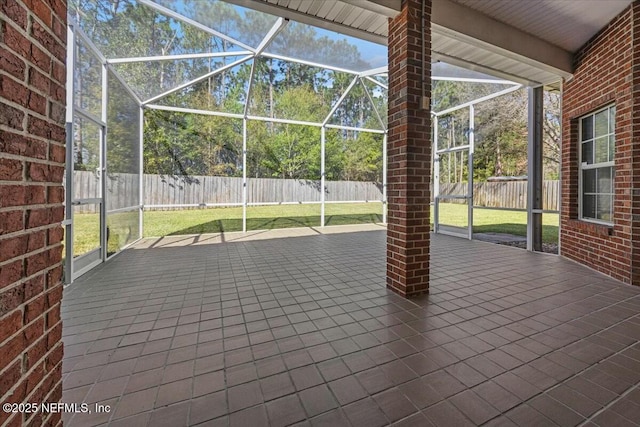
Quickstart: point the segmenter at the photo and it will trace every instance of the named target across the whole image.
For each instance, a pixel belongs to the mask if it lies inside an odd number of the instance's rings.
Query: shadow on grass
[[[267,230],[288,228],[309,227],[320,227],[320,215],[314,215],[312,216],[282,217],[264,218],[247,218],[247,230]],[[224,219],[207,222],[172,232],[167,234],[173,236],[177,235],[219,233],[227,232],[242,231],[242,219],[235,218],[233,219]],[[325,225],[340,225],[359,224],[378,223],[382,222],[382,215],[378,214],[352,214],[348,215],[330,215],[325,217]]]
[[[340,225],[359,224],[382,223],[382,214],[372,213],[367,214],[355,214],[333,215],[325,215],[325,225]]]
[[[493,224],[478,226],[474,224],[473,231],[475,233],[503,233],[526,237],[527,233],[527,224],[511,223],[501,223],[499,224]],[[557,243],[559,226],[549,225],[543,225],[543,242],[550,243]]]

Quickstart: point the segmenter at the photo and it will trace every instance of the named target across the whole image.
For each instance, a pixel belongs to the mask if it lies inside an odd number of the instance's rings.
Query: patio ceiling
[[[592,37],[613,18],[630,4],[632,0],[612,0],[602,1],[584,0],[566,1],[542,0],[534,2],[517,2],[494,0],[434,0],[432,8],[432,58],[527,85],[548,84],[571,76],[573,53]],[[401,0],[342,0],[319,2],[296,0],[228,0],[233,3],[380,43],[386,43],[387,31],[387,18],[395,16],[400,9]]]

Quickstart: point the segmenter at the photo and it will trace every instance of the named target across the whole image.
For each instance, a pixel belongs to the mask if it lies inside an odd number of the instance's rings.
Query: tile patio
[[[556,256],[529,253],[520,249],[438,235],[432,235],[431,294],[418,300],[406,300],[385,290],[385,232],[378,226],[295,230],[218,236],[176,237],[144,241],[82,277],[64,291],[63,306],[65,356],[63,367],[63,402],[111,405],[110,413],[65,415],[65,426],[223,426],[295,425],[314,426],[414,426],[640,425],[640,291]]]

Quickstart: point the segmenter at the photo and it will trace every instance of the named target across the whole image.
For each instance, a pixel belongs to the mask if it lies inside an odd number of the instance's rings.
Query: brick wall
[[[387,288],[406,296],[414,296],[428,291],[429,271],[429,231],[431,159],[430,110],[421,108],[423,84],[426,96],[430,98],[431,72],[430,60],[431,42],[430,20],[431,14],[431,0],[425,0],[425,49],[427,57],[423,61],[421,32],[422,18],[422,0],[403,0],[401,13],[389,22],[388,54],[389,62],[388,161],[387,187],[388,203],[387,255]],[[423,82],[422,67],[424,63],[426,67]]]
[[[636,231],[632,227],[632,206],[635,206],[637,216],[640,193],[633,195],[634,180],[639,181],[640,165],[638,159],[639,138],[633,133],[640,131],[640,121],[637,117],[640,106],[634,106],[634,91],[638,90],[639,77],[633,75],[633,68],[640,66],[640,58],[634,59],[634,52],[640,52],[640,45],[634,38],[633,27],[640,24],[640,6],[636,1],[602,30],[576,54],[574,79],[564,84],[563,101],[562,169],[561,240],[561,254],[627,283],[640,284],[637,274],[634,280],[632,273],[640,262],[636,251],[635,261],[633,249],[639,238],[637,221],[640,217],[636,216]],[[616,104],[616,127],[614,219],[612,227],[590,223],[578,220],[578,172],[578,117],[612,103]],[[640,32],[635,30],[636,38]],[[636,181],[635,188],[640,188]]]
[[[63,0],[1,0],[0,5],[0,344],[0,394],[2,402],[60,402],[62,390],[61,375],[62,353],[60,307],[62,292],[62,268],[61,259],[63,231],[60,225],[64,215],[62,182],[65,157],[65,108],[66,4]],[[0,425],[61,425],[60,415],[34,414],[9,414],[1,411]]]
[[[632,245],[631,252],[631,283],[635,285],[640,285],[640,117],[638,113],[640,106],[637,102],[634,102],[632,141],[633,145],[629,147],[625,155],[629,160],[630,164],[630,168],[633,172],[630,177],[631,186],[628,190],[628,200],[631,210],[630,218],[631,222]],[[633,22],[632,26],[633,42],[633,51],[634,63],[632,69],[632,76],[631,97],[635,100],[639,99],[640,93],[640,1],[635,1],[632,5]]]

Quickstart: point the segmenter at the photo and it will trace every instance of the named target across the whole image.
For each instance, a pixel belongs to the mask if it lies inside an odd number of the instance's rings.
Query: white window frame
[[[599,138],[606,137],[609,145],[613,135],[613,157],[615,158],[615,128],[616,104],[610,104],[606,106],[593,111],[578,118],[578,153],[579,157],[578,170],[578,179],[579,183],[578,190],[579,199],[578,210],[578,218],[583,221],[596,223],[609,226],[613,225],[615,190],[615,160],[611,160],[604,162],[595,163],[595,156],[596,150],[595,141]],[[598,192],[596,187],[596,192],[587,194],[596,196],[596,205],[595,210],[597,214],[597,195],[610,195],[612,200],[610,210],[611,221],[607,221],[602,219],[587,217],[583,216],[583,196],[585,195],[583,187],[583,171],[588,170],[604,169],[612,167],[612,186],[611,193]],[[596,135],[595,120],[595,116],[603,111],[607,111],[608,128],[606,134]],[[583,144],[590,141],[593,145],[593,150],[594,162],[590,164],[584,163],[582,158],[583,148]],[[583,120],[590,118],[592,121],[592,138],[582,141],[583,124]],[[613,126],[611,126],[611,108],[613,111]]]

